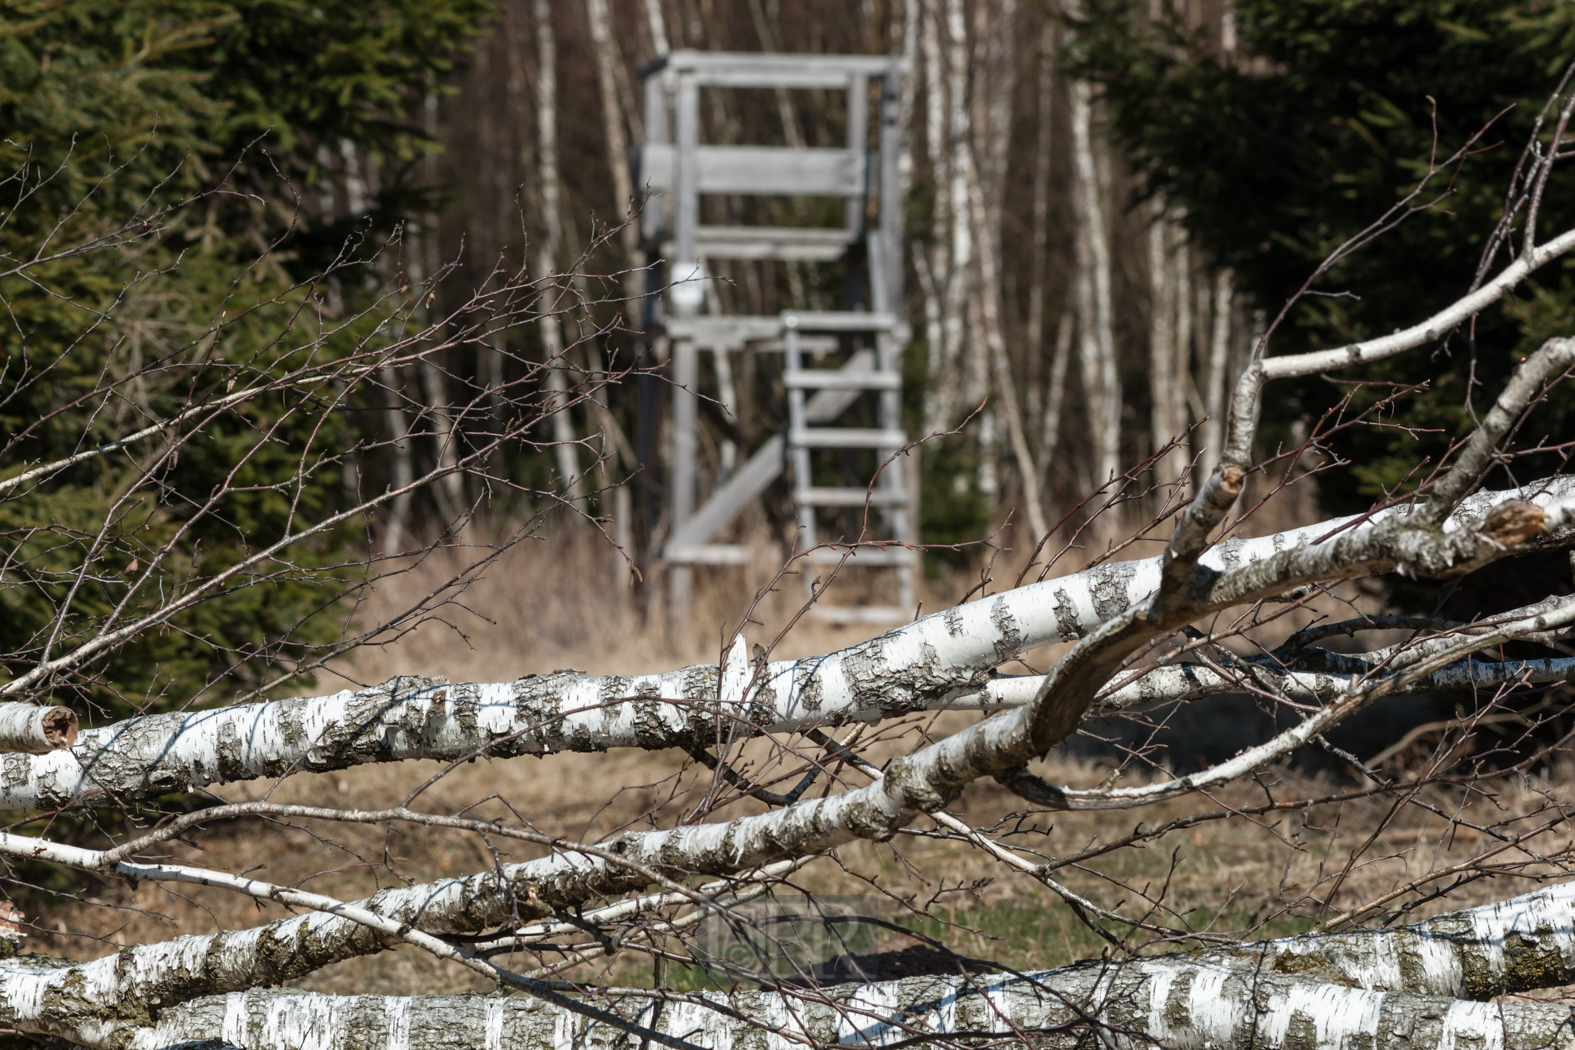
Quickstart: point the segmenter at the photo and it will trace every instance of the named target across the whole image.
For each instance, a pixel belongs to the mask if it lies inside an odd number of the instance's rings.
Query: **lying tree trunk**
[[[1553,1003],[1475,1003],[1265,978],[1251,986],[1237,976],[1214,983],[1208,973],[1168,983],[1158,1002],[1159,979],[1090,1020],[1086,1003],[1096,997],[1088,984],[1068,990],[1086,997],[1069,1001],[1033,985],[1043,975],[978,981],[973,988],[949,978],[911,978],[894,984],[835,990],[822,1002],[804,1002],[767,993],[736,993],[702,1006],[688,1001],[663,1004],[655,1025],[702,1048],[756,1045],[774,1050],[843,1043],[878,1047],[923,1038],[948,1046],[957,1038],[1031,1038],[1032,1046],[1085,1047],[1102,1031],[1116,1037],[1116,1045],[1152,1046],[1139,1032],[1164,1032],[1164,1046],[1221,1050],[1356,1046],[1377,1049],[1551,1047],[1565,1044],[1572,1036],[1571,1008]],[[214,1038],[252,1050],[299,1050],[302,1046],[477,1047],[531,1050],[620,1042],[623,1032],[526,997],[433,996],[334,996],[285,991],[254,990],[165,1010],[156,1026],[136,1032],[124,1045],[130,1050],[149,1050]],[[652,1016],[649,1001],[603,1002],[632,1019]],[[783,1036],[759,1028],[774,1021],[787,1030]]]
[[[1356,1045],[1399,1048],[1477,1046],[1524,1047],[1562,1045],[1575,1035],[1569,1005],[1488,1001],[1509,992],[1555,987],[1575,978],[1575,884],[1563,883],[1513,899],[1390,930],[1288,938],[1230,949],[1085,964],[1021,975],[917,977],[883,983],[692,996],[668,994],[653,1015],[651,997],[634,994],[590,1000],[595,1006],[698,1046],[724,1047],[755,1038],[775,1047],[851,1042],[877,1046],[911,1039],[1030,1034],[1050,1046],[1078,1046],[1098,1031],[1136,1045],[1261,1048]],[[347,1045],[542,1047],[620,1038],[620,1030],[532,998],[333,996],[255,989],[216,994],[238,976],[213,969],[226,950],[206,938],[188,938],[69,968],[0,962],[0,1020],[25,1031],[52,1032],[96,1046],[150,1048],[217,1039],[252,1050]],[[307,961],[278,930],[312,923],[308,916],[232,937],[266,938],[299,967]],[[340,920],[317,916],[319,941]],[[107,981],[89,974],[108,965],[123,975]],[[443,910],[424,927],[453,929]],[[405,914],[391,899],[379,911]],[[365,950],[379,950],[374,938],[363,937]]]
[[[1161,558],[1105,564],[1078,574],[1012,590],[932,616],[828,656],[770,663],[757,678],[737,638],[719,686],[717,665],[700,665],[655,675],[591,677],[570,670],[508,683],[452,685],[441,680],[405,677],[372,689],[191,713],[146,716],[83,733],[73,752],[0,755],[0,807],[47,809],[81,800],[110,804],[219,783],[415,758],[439,759],[699,745],[717,740],[719,723],[729,732],[786,731],[799,727],[878,719],[939,707],[988,709],[1028,701],[1041,679],[987,682],[990,669],[1042,644],[1081,638],[1105,621],[1147,599],[1160,586]],[[1220,544],[1203,557],[1202,565],[1218,570],[1258,564],[1314,540],[1334,536],[1310,551],[1362,534],[1404,514],[1399,508],[1373,515],[1357,529],[1347,517],[1266,537]],[[1116,705],[1238,690],[1239,681],[1194,667],[1158,669],[1111,699]],[[1462,501],[1448,528],[1464,531],[1481,522],[1491,507],[1523,497],[1548,508],[1575,494],[1575,478],[1510,492],[1480,492]],[[1345,677],[1316,673],[1287,677],[1282,687],[1299,696],[1327,695],[1347,684]],[[1528,542],[1527,549],[1559,543],[1571,530],[1562,528]],[[1515,661],[1483,676],[1506,678],[1531,665]],[[1550,660],[1540,673],[1560,675],[1563,665]]]

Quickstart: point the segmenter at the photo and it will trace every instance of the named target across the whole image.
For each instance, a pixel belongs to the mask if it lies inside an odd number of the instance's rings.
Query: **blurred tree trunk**
[[[537,152],[539,189],[544,237],[538,250],[539,280],[552,281],[558,272],[563,240],[560,196],[556,104],[557,81],[556,42],[549,0],[534,0],[537,53]],[[579,469],[575,434],[567,407],[569,403],[567,370],[571,367],[564,353],[563,333],[556,315],[542,318],[544,350],[547,363],[548,410],[552,415],[554,453],[561,482],[571,501],[579,502],[584,496],[585,485]]]
[[[1094,442],[1093,475],[1094,484],[1102,484],[1121,469],[1120,447],[1121,389],[1116,361],[1112,314],[1112,273],[1110,245],[1094,143],[1092,86],[1087,81],[1074,81],[1070,86],[1073,159],[1077,224],[1077,300],[1080,335],[1080,366]]]
[[[1027,521],[1036,541],[1048,531],[1042,500],[1040,474],[1027,439],[1012,361],[1008,351],[1003,302],[1002,220],[1012,122],[1016,64],[1015,58],[1016,0],[1003,0],[994,11],[982,4],[975,10],[976,45],[972,150],[966,171],[969,179],[969,221],[973,224],[978,263],[979,293],[972,298],[975,333],[987,347],[997,396],[1014,457]],[[985,455],[993,458],[994,449],[986,448]]]
[[[1207,477],[1218,462],[1223,435],[1223,420],[1226,403],[1234,291],[1233,272],[1228,268],[1223,268],[1215,276],[1212,309],[1213,322],[1209,350],[1208,366],[1205,375],[1204,410],[1207,415],[1202,427],[1202,444],[1196,477],[1201,480]]]
[[[394,489],[400,492],[391,503],[383,539],[384,554],[398,554],[404,550],[408,536],[411,493],[407,491],[414,481],[414,473],[408,440],[409,426],[402,402],[402,384],[397,368],[391,364],[383,364],[380,375],[387,402],[383,413],[393,457],[392,484]]]
[[[615,216],[622,216],[623,225],[620,235],[626,265],[634,265],[638,251],[638,225],[633,219],[635,193],[630,172],[631,151],[626,131],[626,110],[618,84],[617,72],[623,62],[612,29],[607,0],[584,0],[595,57],[602,104],[603,122],[608,154],[608,166],[612,176],[615,198]]]

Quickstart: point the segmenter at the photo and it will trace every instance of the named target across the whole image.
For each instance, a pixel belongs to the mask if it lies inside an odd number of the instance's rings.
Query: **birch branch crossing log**
[[[506,905],[514,913],[533,917],[533,908],[572,910],[588,900],[641,889],[654,874],[681,879],[692,874],[730,875],[791,857],[815,854],[858,839],[886,841],[922,813],[934,812],[952,801],[969,783],[990,775],[1014,790],[1024,791],[1022,766],[1070,732],[1117,660],[1149,639],[1180,626],[1189,617],[1166,609],[1163,592],[1146,609],[1130,609],[1110,620],[1082,641],[1049,674],[1030,706],[999,714],[889,763],[878,780],[865,787],[796,802],[766,814],[658,830],[626,832],[593,849],[568,851],[437,885],[440,889],[412,897],[413,891],[388,891],[387,906],[414,911],[410,920],[384,913],[383,905],[366,905],[386,918],[410,922],[418,914],[424,926],[454,915],[461,922],[486,925],[502,920],[490,909]],[[1299,568],[1298,557],[1320,566],[1345,564],[1348,573],[1395,555],[1367,553],[1371,547],[1392,551],[1398,547],[1412,551],[1404,557],[1428,567],[1454,565],[1454,555],[1478,559],[1504,553],[1505,546],[1470,527],[1442,533],[1431,529],[1406,529],[1402,518],[1364,525],[1372,534],[1336,542],[1336,562],[1300,546],[1284,552],[1293,556],[1279,568],[1289,579],[1306,570]],[[1259,568],[1252,563],[1208,578],[1212,585],[1189,613],[1251,600],[1268,585],[1254,582]],[[351,920],[335,917],[322,922],[346,924],[335,937],[320,928],[291,933],[303,948],[285,954],[297,958],[307,945],[330,946],[366,933]],[[54,858],[90,868],[94,861],[69,859],[71,848],[13,837],[0,842],[6,853]],[[1563,602],[1562,617],[1550,613],[1536,627],[1555,626],[1575,615],[1575,602]],[[1333,707],[1319,729],[1342,713]]]
[[[827,656],[771,663],[757,681],[738,640],[718,682],[718,665],[698,665],[657,675],[592,677],[567,671],[505,683],[453,685],[437,679],[401,678],[371,689],[189,713],[147,716],[83,732],[73,750],[40,755],[0,755],[0,808],[47,809],[79,802],[116,805],[151,795],[304,771],[322,772],[368,763],[423,759],[452,760],[634,747],[654,749],[710,743],[725,733],[782,732],[812,726],[879,720],[936,708],[988,709],[1021,699],[1025,686],[988,682],[989,670],[1045,644],[1082,638],[1102,623],[1150,598],[1160,583],[1160,559],[1108,563],[1074,575],[1012,590],[940,613]],[[1355,539],[1406,511],[1396,507],[1366,519],[1340,518],[1262,538],[1226,541],[1207,552],[1200,564],[1214,571],[1251,565],[1291,551]],[[1518,500],[1552,509],[1575,494],[1575,479],[1562,479],[1508,492],[1480,492],[1464,500],[1444,528],[1450,534],[1477,525],[1499,503]],[[1159,674],[1152,686],[1191,695],[1192,688],[1173,679],[1206,672],[1175,669]],[[1527,544],[1531,547],[1564,543],[1570,528],[1564,524]],[[1118,703],[1161,698],[1138,683]]]

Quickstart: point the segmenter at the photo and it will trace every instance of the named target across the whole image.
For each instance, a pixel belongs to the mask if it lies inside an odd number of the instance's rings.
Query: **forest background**
[[[581,377],[662,366],[657,346],[638,332],[644,250],[624,220],[640,196],[630,161],[643,134],[638,72],[669,49],[904,54],[911,65],[902,100],[911,344],[904,369],[910,434],[941,434],[922,447],[922,541],[1030,545],[1089,493],[1140,462],[1147,470],[1116,485],[1146,511],[1145,486],[1175,483],[1193,459],[1207,472],[1229,379],[1272,326],[1278,350],[1336,344],[1402,326],[1456,298],[1480,271],[1523,142],[1575,48],[1575,12],[1554,2],[1093,0],[1068,8],[1009,0],[557,0],[408,0],[386,3],[40,1],[5,5],[0,67],[6,193],[0,251],[36,265],[0,273],[11,328],[1,340],[0,427],[10,464],[55,458],[180,405],[190,392],[291,365],[278,335],[304,316],[351,321],[387,287],[431,289],[420,306],[436,317],[500,274],[558,272],[589,308],[579,332],[544,323],[388,376],[389,391],[430,411],[367,410],[291,417],[350,450],[344,470],[287,504],[265,482],[292,467],[288,429],[246,460],[259,485],[228,490],[221,526],[181,534],[183,570],[195,578],[235,563],[252,544],[437,462],[450,436],[448,411],[526,360],[563,352]],[[533,515],[554,490],[605,520],[620,488],[633,495],[623,524],[637,594],[656,595],[664,521],[665,396],[625,381],[554,415],[551,447],[520,446],[500,468],[520,483],[513,494],[454,480],[302,550],[312,572],[235,592],[126,647],[79,688],[82,713],[172,708],[325,660],[344,631],[343,588],[369,568],[343,552],[397,547],[474,507],[478,524]],[[1345,429],[1318,444],[1323,463],[1356,465],[1306,497],[1343,512],[1414,485],[1417,445],[1437,457],[1525,352],[1575,320],[1575,287],[1562,267],[1439,344],[1429,361],[1371,368],[1363,386],[1314,380],[1275,391],[1262,441],[1291,447],[1360,412],[1383,425]],[[128,464],[101,456],[0,522],[7,561],[33,567],[29,586],[0,588],[0,675],[34,663],[63,604],[77,604],[86,631],[114,593],[66,585],[89,552],[41,523],[98,535]],[[839,109],[817,92],[706,94],[702,141],[839,144]],[[843,276],[837,266],[762,269],[742,262],[720,270],[718,294],[739,313],[840,304]],[[737,377],[739,412],[702,412],[709,484],[780,424],[780,381],[746,365]],[[177,534],[189,494],[206,491],[257,433],[239,426],[179,460],[164,504],[124,528],[127,550]],[[114,228],[151,208],[163,215],[160,236],[49,262],[44,295],[35,261],[55,242]],[[145,373],[147,361],[172,361],[114,413],[84,415],[82,398],[108,375]],[[1283,323],[1278,311],[1331,251],[1389,214],[1384,235],[1327,271]],[[785,545],[793,520],[786,492],[764,502],[740,528]],[[813,224],[827,202],[782,198],[755,220]],[[988,547],[932,552],[932,573],[974,565]],[[1555,187],[1541,206],[1550,224],[1575,220],[1575,198]],[[1493,597],[1460,596],[1477,610],[1515,606],[1524,596],[1500,579]],[[1555,397],[1533,425],[1558,433],[1571,406]],[[1462,160],[1430,175],[1430,162],[1471,145]],[[258,424],[272,411],[265,397],[246,408]],[[1415,205],[1390,212],[1426,179]]]

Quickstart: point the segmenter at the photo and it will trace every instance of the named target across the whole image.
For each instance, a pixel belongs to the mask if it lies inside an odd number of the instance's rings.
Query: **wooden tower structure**
[[[899,188],[901,59],[893,56],[765,54],[675,51],[643,72],[646,136],[638,161],[640,186],[651,195],[642,215],[642,235],[663,264],[646,316],[668,339],[672,400],[668,537],[662,551],[676,608],[689,604],[690,566],[744,564],[745,548],[719,540],[731,522],[787,470],[798,516],[796,546],[817,569],[840,563],[877,574],[869,588],[878,598],[855,604],[816,603],[815,615],[843,622],[901,622],[912,617],[915,566],[916,502],[902,460],[890,460],[908,441],[901,425],[901,360],[910,334],[902,319],[903,244]],[[712,375],[730,376],[732,354],[780,354],[788,410],[781,429],[697,499],[701,472],[696,427],[699,396],[717,396],[725,408],[730,391],[701,391],[700,354],[717,355]],[[846,143],[841,149],[706,143],[699,140],[702,89],[839,90],[846,99]],[[726,314],[704,275],[716,260],[846,263],[847,279],[866,293],[837,311],[791,308],[770,316]],[[707,195],[830,197],[843,199],[843,223],[838,227],[731,225],[702,222],[701,198]],[[828,531],[827,522],[846,507],[858,509],[862,528],[853,536]],[[874,135],[869,123],[872,98],[877,116]],[[818,573],[806,571],[806,589]]]

